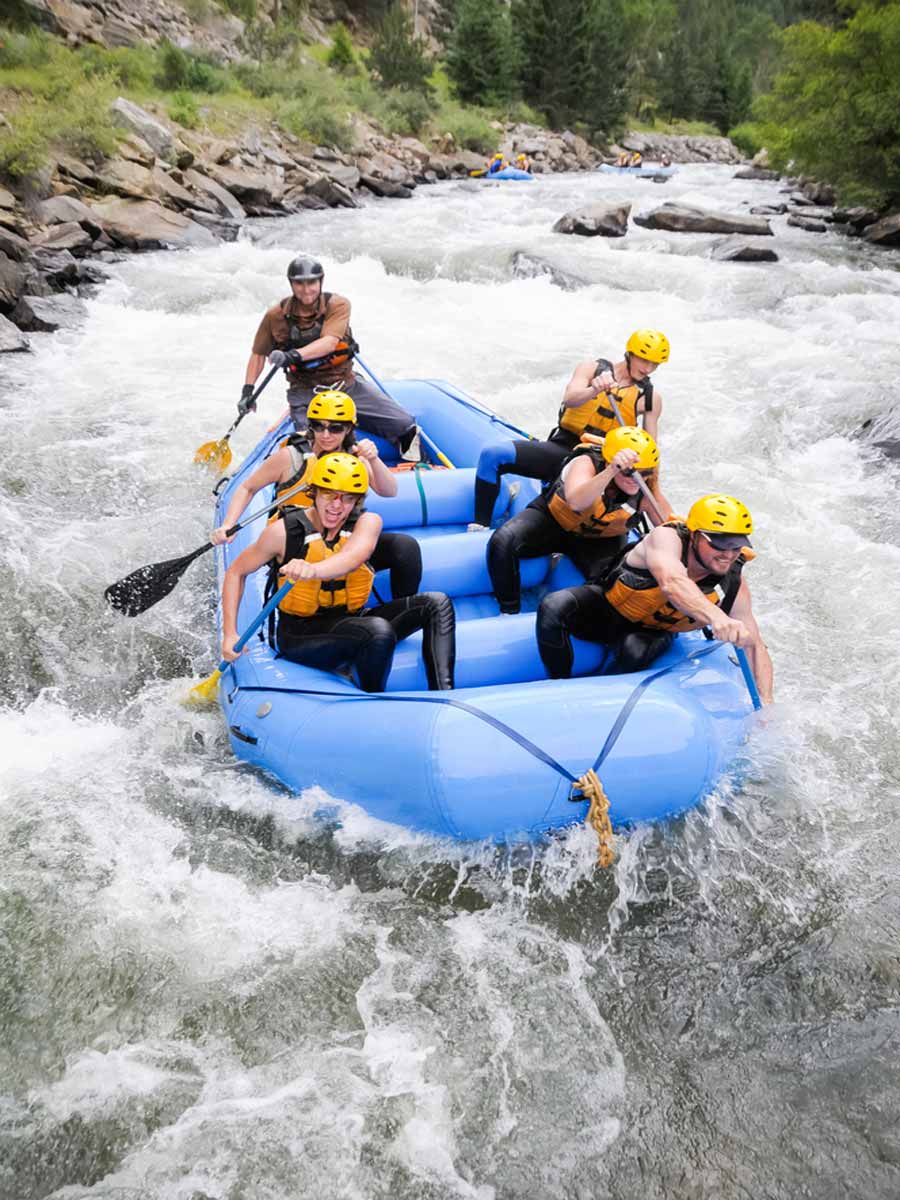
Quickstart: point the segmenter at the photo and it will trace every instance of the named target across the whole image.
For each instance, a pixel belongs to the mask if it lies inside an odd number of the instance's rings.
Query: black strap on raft
[[[544,763],[572,784],[577,783],[577,777],[545,751],[525,736],[491,715],[472,705],[444,696],[399,696],[385,693],[350,695],[307,689],[250,686],[238,688],[243,693],[263,692],[302,695],[329,698],[337,701],[423,703],[447,705],[468,713],[490,725],[522,748],[533,757]],[[684,658],[645,677],[634,689],[620,711],[592,767],[596,771],[608,757],[635,707],[650,684],[689,661],[695,661],[713,652],[719,646],[704,646],[687,654]],[[582,803],[582,798],[576,795],[569,798]]]

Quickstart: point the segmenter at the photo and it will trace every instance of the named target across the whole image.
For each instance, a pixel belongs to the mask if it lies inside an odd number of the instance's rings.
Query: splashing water
[[[138,256],[112,266],[81,331],[34,338],[34,353],[2,361],[0,740],[0,846],[0,1197],[280,1200],[290,1197],[504,1198],[896,1196],[899,1153],[894,1012],[900,999],[896,854],[898,729],[892,694],[900,665],[893,601],[900,579],[895,467],[873,445],[898,431],[890,385],[899,375],[900,255],[832,234],[810,236],[775,219],[780,264],[725,264],[705,257],[713,238],[632,229],[620,242],[564,238],[549,231],[561,212],[595,198],[629,198],[637,211],[669,198],[730,210],[777,199],[777,185],[734,181],[726,168],[687,167],[664,186],[607,176],[558,176],[527,185],[443,184],[407,201],[256,224],[244,241],[206,251]],[[720,488],[744,498],[754,514],[758,557],[747,574],[775,663],[778,704],[753,736],[736,776],[684,819],[620,837],[614,872],[594,875],[592,835],[578,828],[540,849],[450,845],[379,824],[339,796],[339,824],[313,819],[322,796],[294,797],[232,758],[220,716],[182,709],[185,678],[215,664],[213,566],[201,559],[169,599],[131,623],[104,611],[102,588],[137,565],[182,553],[205,540],[212,519],[208,478],[192,465],[193,450],[231,424],[253,332],[264,308],[285,293],[284,265],[300,248],[325,259],[328,286],[352,298],[354,332],[382,377],[445,377],[540,436],[550,429],[564,384],[577,361],[616,354],[633,327],[662,327],[674,350],[659,376],[666,492],[681,511],[701,492]],[[282,409],[275,383],[232,439],[238,457]],[[573,292],[513,269],[517,250],[585,283]]]

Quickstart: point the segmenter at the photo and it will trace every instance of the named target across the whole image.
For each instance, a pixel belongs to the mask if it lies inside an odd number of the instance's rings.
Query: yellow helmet
[[[316,393],[309,404],[307,412],[308,419],[319,420],[342,421],[355,424],[357,419],[356,407],[352,397],[337,389],[331,389]]]
[[[626,351],[648,361],[660,364],[668,361],[670,353],[669,341],[663,333],[654,330],[644,329],[633,332],[626,344]]]
[[[605,436],[602,449],[603,457],[607,463],[611,463],[616,454],[623,449],[637,451],[638,459],[633,465],[633,469],[642,470],[650,470],[659,465],[659,452],[655,440],[641,428],[628,426],[621,426],[612,429]]]
[[[369,484],[367,468],[362,460],[351,454],[337,452],[324,455],[317,460],[310,481],[311,485],[328,490],[363,495],[367,492]]]
[[[742,502],[733,497],[722,494],[711,494],[703,497],[694,503],[688,513],[687,524],[689,531],[703,533],[715,539],[713,544],[722,549],[734,549],[751,545],[748,535],[753,532],[753,522],[750,512]]]

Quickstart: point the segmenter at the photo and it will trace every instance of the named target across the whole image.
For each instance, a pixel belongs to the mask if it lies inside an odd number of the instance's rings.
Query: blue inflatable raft
[[[482,177],[491,180],[531,180],[535,177],[529,172],[513,167],[507,167],[493,174],[487,173]]]
[[[615,825],[668,817],[700,802],[732,762],[746,734],[752,704],[730,647],[704,641],[700,634],[683,634],[651,670],[630,675],[597,676],[605,654],[599,645],[576,641],[576,678],[560,681],[547,679],[535,642],[535,609],[541,594],[583,581],[569,560],[533,559],[521,563],[526,612],[500,617],[485,565],[486,532],[466,532],[473,515],[474,466],[482,445],[523,434],[443,381],[406,381],[389,384],[390,393],[413,414],[430,441],[455,467],[398,473],[399,496],[389,499],[370,495],[367,507],[381,514],[386,528],[404,530],[420,539],[424,565],[422,590],[443,590],[453,597],[457,615],[456,690],[428,692],[418,633],[399,644],[385,695],[366,695],[345,678],[281,660],[261,635],[223,675],[218,694],[236,756],[271,773],[296,792],[316,785],[337,799],[357,803],[377,818],[428,833],[469,840],[528,841],[585,818],[588,803],[572,795],[574,781],[595,765],[610,800],[610,816]],[[218,498],[217,523],[222,519],[232,492],[290,431],[287,418],[258,444]],[[496,524],[517,512],[537,494],[536,482],[506,475],[493,517]],[[247,579],[237,627],[245,629],[261,611],[265,579],[263,570]],[[263,516],[217,552],[219,573],[264,530]],[[381,601],[390,598],[389,577],[382,571],[374,583]]]

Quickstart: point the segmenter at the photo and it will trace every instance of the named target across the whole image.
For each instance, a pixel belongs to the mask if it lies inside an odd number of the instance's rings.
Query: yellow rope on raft
[[[591,803],[585,822],[593,827],[598,839],[598,865],[602,868],[609,868],[614,861],[613,833],[609,815],[609,801],[602,784],[595,770],[591,769],[576,781],[573,790],[581,793]]]

